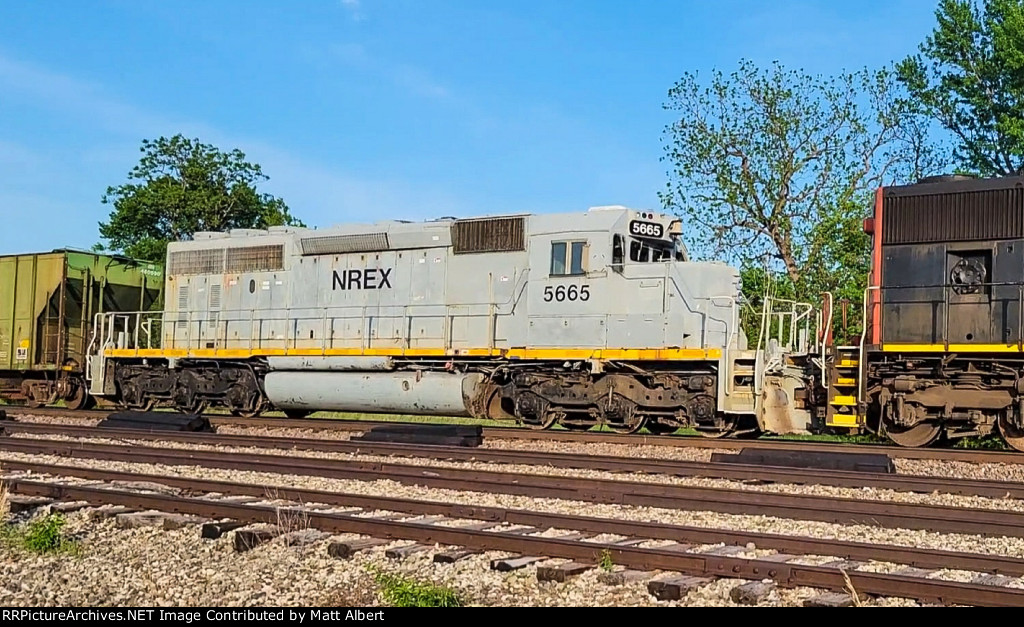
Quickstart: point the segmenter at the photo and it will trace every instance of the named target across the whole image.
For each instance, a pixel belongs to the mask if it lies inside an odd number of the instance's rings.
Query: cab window
[[[650,261],[651,248],[645,241],[633,239],[630,243],[630,259],[634,262],[646,262]]]
[[[621,267],[624,262],[624,257],[625,253],[624,248],[624,237],[619,234],[615,234],[613,238],[612,265],[616,267]]]
[[[644,263],[650,262],[681,261],[685,261],[685,255],[681,246],[675,243],[634,239],[630,239],[630,261]]]
[[[585,264],[587,241],[572,241],[570,242],[552,242],[550,276],[556,276],[585,275]]]

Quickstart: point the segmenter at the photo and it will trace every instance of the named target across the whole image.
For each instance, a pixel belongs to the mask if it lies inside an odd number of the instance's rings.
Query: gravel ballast
[[[349,560],[332,559],[326,552],[327,540],[292,548],[277,539],[243,554],[233,551],[229,537],[214,541],[201,539],[195,526],[167,532],[153,528],[119,529],[112,520],[95,521],[80,512],[69,515],[67,529],[80,543],[80,555],[39,556],[5,548],[0,564],[0,606],[78,605],[235,606],[363,606],[381,604],[371,569],[377,568],[452,587],[471,605],[574,606],[731,606],[730,591],[743,580],[719,580],[692,591],[681,602],[658,602],[648,594],[644,581],[614,587],[598,582],[599,571],[595,568],[564,583],[537,582],[536,569],[542,562],[508,574],[490,570],[489,560],[508,555],[491,551],[451,564],[434,564],[429,550],[400,561],[385,559],[384,550],[407,543],[400,541],[358,553]],[[776,590],[758,605],[797,605],[821,591],[803,588]],[[871,605],[917,605],[905,599],[879,599],[866,602]]]

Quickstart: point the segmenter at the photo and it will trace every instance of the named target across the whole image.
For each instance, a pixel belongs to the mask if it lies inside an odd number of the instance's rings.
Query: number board
[[[636,220],[629,222],[629,230],[631,234],[639,237],[662,238],[664,233],[664,228],[661,224]]]

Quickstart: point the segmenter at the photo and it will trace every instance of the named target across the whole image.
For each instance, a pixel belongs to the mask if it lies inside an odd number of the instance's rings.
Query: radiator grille
[[[318,255],[363,252],[381,251],[390,249],[387,233],[368,233],[364,234],[340,235],[303,238],[300,242],[302,255]]]
[[[1014,186],[1001,189],[970,190],[914,195],[893,195],[884,197],[882,242],[886,244],[901,244],[958,241],[1013,239],[1024,237],[1024,188]]]
[[[512,217],[490,218],[454,221],[452,227],[453,254],[460,254],[517,251],[525,250],[524,217]]]
[[[188,250],[171,253],[169,260],[169,275],[207,274],[224,273],[224,249],[206,249],[204,250]]]
[[[248,272],[284,270],[284,245],[270,245],[268,246],[254,246],[228,249],[226,257],[226,271],[238,273]]]

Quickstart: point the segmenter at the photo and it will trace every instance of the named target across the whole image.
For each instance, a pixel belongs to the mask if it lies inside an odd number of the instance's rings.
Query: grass
[[[872,434],[859,434],[855,435],[843,434],[790,434],[788,435],[761,435],[760,439],[827,442],[865,444],[885,445],[893,443],[878,437]]]
[[[612,572],[615,565],[611,553],[609,549],[603,549],[600,554],[598,565],[600,569],[606,572]]]
[[[36,554],[44,554],[67,553],[76,554],[80,548],[77,542],[66,537],[62,532],[67,520],[60,514],[49,514],[40,518],[37,518],[22,525],[13,525],[5,521],[0,530],[0,536],[5,544],[23,549]]]
[[[374,580],[380,588],[380,593],[386,603],[394,607],[462,607],[465,603],[464,599],[452,588],[418,580],[403,575],[384,572],[379,570],[374,572]]]
[[[970,437],[958,439],[952,448],[974,450],[1014,450],[1003,441],[999,435],[989,435],[984,437]]]

